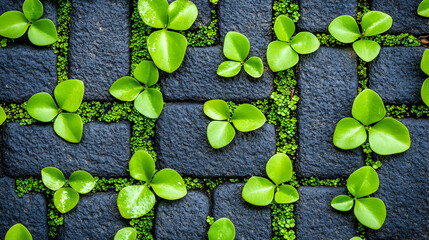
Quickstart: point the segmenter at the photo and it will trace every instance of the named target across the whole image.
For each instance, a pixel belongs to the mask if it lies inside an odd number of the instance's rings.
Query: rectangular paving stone
[[[384,101],[385,103],[394,104],[423,104],[420,93],[422,84],[427,77],[427,75],[421,70],[420,65],[425,47],[383,47],[380,52],[380,54],[369,66],[369,87],[378,93]]]
[[[79,170],[84,170],[89,172],[95,176],[104,176],[109,177],[128,176],[127,170],[130,157],[130,149],[131,127],[128,122],[122,122],[113,124],[109,124],[98,122],[92,122],[84,125],[82,141],[78,144],[69,143],[57,136],[54,132],[52,124],[21,126],[17,123],[10,123],[5,126],[2,135],[1,147],[2,145],[3,170],[6,175],[15,177],[26,176],[40,176],[41,169],[48,166],[53,166],[59,168],[68,176],[74,171]]]
[[[213,203],[213,216],[215,220],[222,218],[227,218],[231,220],[235,226],[236,234],[235,239],[240,240],[254,239],[263,240],[267,240],[272,239],[271,218],[271,210],[269,206],[263,207],[254,206],[245,202],[241,195],[242,189],[244,187],[244,183],[235,184],[231,184],[223,184],[215,188],[212,199]]]
[[[381,229],[374,231],[369,231],[369,239],[395,239],[399,240],[408,239],[429,239],[429,207],[428,203],[429,195],[429,135],[428,136],[429,123],[429,119],[402,119],[401,122],[408,127],[411,137],[411,146],[409,150],[403,153],[386,157],[379,156],[382,166],[377,170],[380,181],[380,186],[377,192],[373,196],[382,199],[386,205],[387,215],[385,222]]]
[[[30,193],[32,194],[25,194],[22,198],[18,197],[15,191],[15,179],[4,177],[0,179],[0,235],[2,239],[10,228],[17,223],[23,224],[30,232],[34,240],[44,240],[48,239],[47,209],[47,203],[42,194]]]
[[[209,0],[193,0],[192,2],[195,4],[198,9],[198,16],[194,23],[189,30],[193,31],[194,30],[198,30],[200,26],[209,26],[212,19],[211,16],[211,8]],[[170,4],[176,0],[168,0],[169,5]]]
[[[129,40],[130,38],[130,1],[126,0],[74,0],[72,3],[73,10],[71,14],[69,49],[69,78],[83,80],[85,84],[85,92],[84,99],[89,100],[112,100],[109,91],[110,86],[118,79],[129,74],[130,58]]]
[[[300,198],[295,204],[296,234],[296,238],[302,240],[311,240],[318,239],[322,240],[341,239],[349,239],[356,235],[357,225],[357,221],[354,216],[352,211],[348,212],[341,212],[332,208],[330,204],[333,198],[339,195],[347,194],[347,191],[345,187],[338,188],[330,187],[300,187],[298,190]]]
[[[298,122],[299,146],[296,165],[297,167],[297,174],[302,177],[308,177],[315,176],[327,178],[346,177],[356,169],[363,165],[363,154],[361,148],[346,151],[336,148],[333,144],[332,139],[335,128],[338,121],[345,117],[351,117],[352,103],[357,94],[358,83],[357,70],[357,59],[355,53],[350,49],[331,48],[321,47],[318,51],[310,55],[302,57],[298,73],[298,83],[299,95],[301,99],[298,105]]]
[[[190,190],[184,198],[173,201],[168,201],[164,200],[160,202],[157,207],[155,221],[155,239],[207,239],[207,226],[206,219],[209,214],[209,198],[203,193]]]
[[[160,169],[168,167],[174,169],[183,175],[189,176],[208,177],[227,177],[240,176],[261,175],[265,173],[265,165],[268,160],[276,152],[275,137],[275,130],[273,125],[265,124],[261,129],[246,133],[242,133],[237,131],[234,140],[227,146],[220,149],[213,149],[208,142],[206,132],[210,119],[203,114],[203,104],[167,104],[164,108],[163,112],[157,122],[155,140],[155,149],[158,155],[158,162]]]

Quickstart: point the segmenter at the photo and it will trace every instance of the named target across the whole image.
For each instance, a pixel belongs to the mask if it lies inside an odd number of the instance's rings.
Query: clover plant
[[[423,17],[429,17],[429,0],[424,0],[419,4],[417,12],[418,14],[419,15]]]
[[[138,0],[138,11],[145,24],[153,28],[162,29],[151,33],[147,40],[147,44],[150,56],[158,68],[166,72],[171,73],[175,71],[180,67],[185,55],[188,42],[185,36],[177,32],[168,30],[175,30],[180,31],[189,29],[197,18],[198,14],[198,10],[194,3],[188,0],[176,0],[169,5],[167,0]]]
[[[295,23],[290,18],[285,15],[281,15],[277,17],[274,26],[274,31],[278,40],[272,42],[268,45],[267,54],[267,59],[270,69],[274,72],[282,71],[290,68],[296,65],[299,60],[299,54],[309,54],[315,52],[320,47],[320,43],[316,36],[309,32],[301,32],[293,36],[295,32]]]
[[[169,200],[174,200],[182,198],[187,194],[186,186],[182,177],[175,170],[167,168],[157,171],[155,167],[155,162],[151,156],[145,151],[139,150],[132,157],[129,163],[130,176],[137,180],[143,181],[144,185],[133,185],[123,188],[119,193],[117,200],[117,203],[121,216],[127,219],[138,218],[149,212],[154,206],[156,201],[154,193],[150,189],[151,187],[157,196]]]
[[[227,218],[221,218],[212,224],[208,232],[208,239],[211,240],[234,240],[235,236],[235,228],[233,223]]]
[[[357,55],[364,61],[369,62],[375,59],[379,54],[381,47],[377,42],[363,38],[373,36],[386,32],[389,28],[390,29],[393,23],[392,17],[385,13],[377,11],[370,11],[363,15],[361,23],[362,34],[356,21],[352,16],[346,15],[339,16],[332,21],[329,26],[329,31],[334,38],[343,43],[353,43],[353,48]]]
[[[336,127],[333,137],[333,142],[336,147],[343,149],[354,149],[366,142],[367,138],[369,138],[369,145],[374,152],[381,155],[389,155],[403,152],[409,149],[410,145],[410,137],[408,129],[401,122],[389,117],[385,117],[386,111],[383,101],[377,93],[369,89],[364,89],[355,99],[352,108],[352,114],[353,118],[345,118],[339,121]]]
[[[0,125],[3,124],[3,121],[4,123],[7,117],[5,112],[3,108],[0,106]]]
[[[263,126],[266,121],[264,114],[254,106],[250,104],[242,104],[237,107],[231,118],[230,115],[228,105],[224,100],[209,100],[204,105],[204,113],[210,118],[214,120],[210,122],[207,128],[207,135],[209,143],[213,148],[218,149],[226,146],[235,138],[235,129],[242,132],[247,132],[255,130]]]
[[[81,170],[73,172],[67,181],[62,172],[58,169],[54,167],[44,167],[41,172],[42,180],[45,186],[51,190],[55,191],[53,199],[56,209],[62,213],[66,213],[73,209],[77,204],[79,200],[79,194],[87,194],[93,189],[95,185],[95,181],[91,174],[85,171],[81,171]]]
[[[296,202],[299,198],[298,192],[293,186],[284,184],[286,182],[291,180],[292,176],[292,164],[290,158],[286,155],[282,153],[278,153],[269,159],[266,166],[266,173],[271,181],[265,178],[254,176],[249,179],[242,190],[242,196],[244,200],[251,204],[258,206],[267,206],[274,200],[278,203],[291,203]]]
[[[77,111],[81,104],[84,93],[84,85],[82,81],[78,80],[67,80],[57,85],[54,92],[56,103],[50,94],[43,92],[35,94],[28,100],[26,108],[30,116],[42,122],[50,122],[54,119],[54,131],[62,138],[69,142],[76,143],[81,141],[83,129],[83,123],[81,118],[78,114],[72,113]]]
[[[246,36],[238,32],[230,31],[225,37],[224,41],[223,52],[226,58],[232,61],[226,61],[220,64],[217,70],[217,75],[224,77],[233,77],[237,75],[241,70],[243,65],[245,71],[251,76],[255,78],[260,78],[263,73],[263,64],[262,60],[258,57],[254,56],[245,61],[249,54],[250,48],[250,43]]]
[[[427,78],[424,82],[421,91],[421,96],[424,103],[428,106],[429,106],[429,78]],[[426,49],[423,55],[423,57],[421,63],[421,67],[422,71],[428,75],[429,75],[429,49]]]
[[[5,240],[31,240],[33,239],[31,234],[28,230],[23,224],[19,223],[13,225],[7,232],[4,239]]]
[[[127,227],[120,229],[116,234],[113,240],[133,240],[137,239],[137,230],[131,227]]]
[[[58,39],[57,31],[54,24],[51,20],[47,19],[40,19],[43,14],[43,7],[42,3],[38,0],[25,0],[23,7],[23,12],[17,11],[10,11],[3,13],[0,17],[0,35],[7,38],[15,39],[20,37],[24,35],[28,28],[28,37],[31,43],[38,46],[44,46],[49,45],[55,43]]]
[[[332,200],[331,205],[334,209],[341,211],[350,211],[354,206],[354,213],[359,222],[365,226],[375,230],[380,229],[385,221],[386,215],[386,208],[384,202],[378,198],[370,197],[366,197],[377,191],[379,187],[379,179],[375,170],[369,166],[365,166],[352,173],[347,180],[347,188],[353,197],[342,195],[336,197]]]
[[[353,237],[349,240],[362,240],[362,238],[358,237]]]
[[[114,82],[110,88],[109,92],[116,98],[122,101],[134,101],[134,106],[140,113],[149,118],[158,118],[162,111],[164,103],[162,94],[157,88],[149,88],[158,82],[159,76],[158,69],[152,61],[142,61],[135,69],[134,74],[135,78],[128,76],[123,77]],[[144,87],[140,84],[144,84]]]

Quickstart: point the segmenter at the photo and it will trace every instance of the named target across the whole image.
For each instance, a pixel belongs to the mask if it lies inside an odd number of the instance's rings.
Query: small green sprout
[[[0,125],[4,123],[7,118],[6,114],[3,108],[0,106]]]
[[[5,240],[31,240],[33,239],[31,234],[28,230],[23,224],[19,223],[18,223],[14,225],[7,231],[5,238],[3,239]]]
[[[347,188],[354,198],[346,195],[341,195],[336,197],[332,200],[331,205],[334,209],[341,211],[349,211],[354,207],[354,213],[359,222],[365,226],[375,230],[377,230],[381,228],[386,218],[386,208],[384,202],[378,198],[370,197],[365,197],[377,191],[379,187],[379,179],[375,170],[369,166],[365,166],[352,173],[347,180]]]
[[[423,17],[429,17],[429,0],[423,0],[419,5],[417,11],[418,15],[419,15]]]
[[[379,54],[381,47],[377,42],[363,38],[373,36],[386,32],[389,28],[390,29],[393,23],[393,19],[388,14],[377,11],[370,11],[363,15],[361,23],[362,34],[356,21],[352,16],[346,15],[339,16],[332,21],[329,26],[329,31],[334,38],[343,43],[353,43],[353,48],[358,56],[364,61],[369,62],[375,59]]]
[[[47,19],[40,19],[43,14],[43,7],[42,3],[38,0],[25,0],[23,7],[23,12],[17,11],[10,11],[3,13],[0,17],[0,35],[4,37],[14,39],[18,38],[22,36],[26,33],[28,28],[28,37],[31,43],[38,46],[46,46],[55,43],[58,39],[57,31],[54,24],[51,20]]]
[[[131,227],[127,227],[120,229],[116,234],[113,240],[133,240],[137,239],[137,230]]]
[[[349,240],[362,240],[362,238],[358,237],[354,237]]]
[[[424,103],[428,106],[429,106],[429,78],[427,78],[424,82],[421,91],[421,97]],[[423,55],[423,57],[421,63],[421,67],[422,71],[428,75],[429,75],[429,49],[426,49]]]
[[[221,218],[212,224],[208,232],[208,239],[211,240],[234,240],[235,236],[235,228],[233,223],[227,218]]]

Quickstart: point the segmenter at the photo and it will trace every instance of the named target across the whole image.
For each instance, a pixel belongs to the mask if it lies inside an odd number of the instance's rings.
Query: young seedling
[[[119,230],[116,234],[114,238],[114,240],[133,240],[137,239],[137,233],[136,229],[130,227],[126,227]]]
[[[385,117],[386,111],[383,101],[377,93],[369,89],[365,89],[355,98],[352,108],[352,114],[353,118],[345,118],[339,121],[336,127],[333,137],[333,144],[339,148],[348,150],[356,148],[362,145],[369,137],[369,143],[372,150],[376,153],[382,155],[389,155],[403,152],[409,149],[410,145],[410,137],[408,129],[401,122],[389,117]]]
[[[109,92],[116,98],[122,101],[134,101],[134,105],[137,110],[146,117],[155,119],[158,118],[162,111],[164,103],[162,94],[157,88],[149,88],[158,82],[159,76],[158,69],[152,61],[142,61],[135,69],[134,74],[135,78],[128,76],[123,77],[114,82],[110,88]],[[144,84],[144,87],[140,84]]]
[[[129,219],[138,218],[143,216],[149,212],[154,206],[156,201],[154,193],[149,189],[151,188],[158,197],[169,200],[174,200],[182,198],[187,194],[186,186],[181,176],[175,170],[167,168],[157,171],[155,167],[155,163],[151,156],[147,153],[139,149],[132,157],[129,163],[130,176],[146,183],[142,185],[134,185],[125,187],[120,191],[117,199],[117,203],[120,213],[124,218]]]
[[[0,125],[4,123],[7,118],[6,114],[3,108],[0,106]]]
[[[263,64],[262,60],[258,57],[254,56],[245,61],[249,54],[250,48],[250,43],[246,36],[240,33],[231,31],[227,33],[227,34],[224,40],[223,52],[226,58],[232,61],[226,61],[220,64],[217,70],[217,75],[224,77],[233,77],[237,75],[241,70],[243,65],[245,71],[254,78],[260,78],[263,73]]]
[[[51,95],[45,92],[38,93],[34,95],[28,100],[26,108],[30,116],[42,122],[50,122],[54,119],[54,126],[53,126],[55,133],[65,140],[72,143],[78,143],[81,141],[83,129],[83,123],[81,118],[78,114],[72,113],[77,111],[81,104],[84,93],[84,85],[82,81],[78,80],[67,80],[57,85],[54,92],[56,103],[55,102]]]
[[[419,5],[417,12],[418,14],[419,15],[423,17],[429,17],[429,0],[423,0]]]
[[[276,20],[274,26],[274,31],[278,40],[272,42],[268,45],[267,56],[268,65],[273,72],[279,72],[290,68],[296,65],[299,60],[299,54],[309,54],[315,52],[320,47],[320,43],[316,36],[309,32],[301,32],[293,36],[295,32],[295,24],[290,18],[285,15],[280,15]]]
[[[377,230],[381,228],[386,218],[386,208],[384,202],[378,198],[370,197],[364,197],[370,195],[377,191],[379,187],[379,179],[375,170],[369,166],[365,166],[352,173],[347,180],[347,189],[353,196],[353,198],[344,194],[336,197],[332,200],[331,205],[334,209],[341,211],[350,211],[354,206],[354,214],[360,223],[372,229]]]
[[[198,14],[198,10],[194,3],[188,0],[176,0],[169,5],[167,0],[138,0],[138,11],[145,24],[153,28],[162,29],[154,32],[147,38],[147,46],[151,57],[157,67],[166,72],[171,73],[177,70],[180,66],[185,56],[187,45],[187,41],[186,37],[179,33],[167,29],[180,31],[189,29],[197,18]]]
[[[424,103],[428,106],[429,106],[429,78],[427,78],[424,82],[421,91],[421,97]],[[421,63],[421,67],[422,71],[428,75],[429,75],[429,49],[426,49],[423,55],[423,57]]]
[[[10,11],[3,13],[0,17],[0,35],[7,38],[15,39],[20,37],[24,35],[28,28],[28,37],[31,43],[38,46],[46,46],[55,43],[58,39],[57,31],[54,24],[51,20],[47,19],[40,19],[43,14],[43,7],[42,3],[38,0],[25,0],[23,7],[23,12],[17,11]]]
[[[85,171],[74,171],[67,181],[63,173],[58,169],[54,167],[44,167],[41,172],[43,182],[46,187],[54,191],[55,191],[53,199],[56,209],[62,213],[66,213],[73,209],[77,204],[79,200],[79,194],[87,194],[93,189],[95,185],[95,181],[91,174]]]
[[[229,109],[227,103],[222,100],[209,100],[204,105],[204,112],[207,116],[215,121],[210,122],[207,129],[207,135],[209,143],[213,148],[218,149],[226,146],[235,138],[235,131],[234,126],[238,131],[245,132],[249,132],[257,129],[263,126],[266,121],[264,114],[254,106],[249,104],[241,104],[235,109],[234,114],[230,117]]]
[[[235,236],[235,228],[233,223],[227,218],[221,218],[212,224],[208,232],[208,239],[211,240],[234,240]]]
[[[278,203],[291,203],[296,202],[299,198],[298,192],[293,186],[284,184],[282,184],[292,179],[292,164],[290,158],[286,155],[282,153],[278,153],[269,159],[266,166],[266,172],[271,181],[265,178],[254,176],[249,179],[242,190],[242,196],[244,200],[251,204],[258,206],[267,206],[274,200]]]
[[[370,11],[363,15],[362,22],[361,20],[362,34],[356,21],[352,16],[344,15],[338,17],[333,20],[329,26],[329,31],[334,38],[343,43],[353,43],[353,48],[357,55],[364,61],[369,62],[375,59],[379,54],[381,47],[377,42],[363,38],[373,36],[386,32],[389,28],[390,29],[393,23],[393,19],[388,14],[377,11]]]
[[[31,234],[25,226],[20,223],[16,223],[18,224],[13,225],[7,232],[5,237],[4,240],[31,240],[33,239]]]

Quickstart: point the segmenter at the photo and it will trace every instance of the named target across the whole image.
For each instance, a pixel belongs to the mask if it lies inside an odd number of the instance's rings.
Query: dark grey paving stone
[[[301,15],[299,20],[297,23],[297,28],[301,31],[307,31],[315,33],[329,33],[328,28],[329,24],[337,17],[341,15],[350,15],[354,17],[357,15],[358,0],[344,0],[340,1],[336,0],[299,0],[300,15]]]
[[[211,9],[209,0],[193,0],[192,2],[195,4],[198,9],[198,16],[194,23],[191,27],[190,30],[199,30],[197,29],[201,26],[206,26],[210,25],[211,19]],[[173,0],[169,0],[168,1],[170,4],[175,1]]]
[[[88,239],[111,240],[119,229],[130,226],[127,224],[129,221],[121,217],[116,203],[117,197],[117,193],[94,193],[96,194],[80,195],[80,201],[75,208],[68,213],[64,215],[64,225],[60,229],[58,239]]]
[[[122,122],[113,124],[109,124],[98,122],[92,122],[84,125],[83,137],[81,142],[78,144],[69,143],[57,136],[54,132],[52,124],[21,126],[17,123],[10,123],[5,126],[2,139],[3,159],[3,170],[6,175],[15,177],[31,175],[32,176],[40,176],[41,169],[48,166],[53,166],[59,168],[67,175],[77,170],[83,170],[88,171],[95,176],[104,176],[108,177],[123,176],[129,176],[126,171],[130,157],[130,148],[131,128],[129,122]]]
[[[267,240],[272,238],[271,219],[271,210],[269,206],[261,207],[254,206],[245,202],[241,195],[242,189],[244,185],[243,183],[237,184],[228,184],[219,185],[214,191],[213,198],[213,216],[215,220],[225,217],[230,219],[233,223],[235,225],[236,235],[235,239],[239,240],[252,239]]]
[[[108,91],[113,82],[124,76],[129,75],[130,57],[129,41],[130,35],[130,5],[128,0],[75,0],[72,4],[73,10],[71,14],[69,47],[69,78],[83,80],[85,84],[85,92],[84,99],[89,100],[113,100]]]
[[[209,199],[205,194],[200,192],[190,191],[184,198],[174,201],[170,201],[164,200],[159,203],[157,208],[155,222],[155,235],[156,239],[206,239],[208,230],[207,227],[206,219],[209,214]]]
[[[297,167],[297,174],[302,177],[318,176],[327,178],[346,177],[356,169],[363,165],[363,156],[361,148],[346,151],[336,148],[333,144],[332,139],[335,128],[338,121],[345,117],[351,117],[351,110],[353,101],[357,94],[358,84],[356,54],[350,49],[345,49],[321,47],[318,51],[301,59],[300,68],[298,74],[298,82],[299,94],[301,99],[298,105],[298,119],[299,145]]]
[[[369,232],[369,239],[429,239],[429,221],[428,217],[429,213],[429,181],[428,177],[429,169],[429,134],[428,136],[429,123],[429,119],[402,119],[401,122],[408,127],[411,135],[411,146],[409,150],[403,153],[387,157],[380,157],[383,166],[377,170],[380,181],[380,185],[379,189],[373,196],[381,199],[385,202],[387,210],[387,215],[386,220],[381,229]]]
[[[418,15],[417,12],[418,7],[421,1],[417,0],[373,0],[371,9],[384,12],[392,16],[393,20],[393,25],[391,29],[386,32],[392,34],[409,33],[419,35],[425,34],[429,33],[429,18],[424,18]]]
[[[244,133],[237,132],[234,140],[227,146],[217,150],[212,148],[208,142],[206,133],[208,125],[210,121],[203,113],[203,104],[167,104],[164,108],[163,112],[157,122],[155,141],[155,148],[158,155],[158,159],[157,163],[160,168],[172,168],[183,175],[203,177],[225,177],[259,175],[264,174],[265,170],[265,165],[268,160],[276,152],[275,137],[275,130],[273,125],[266,124],[261,128],[252,132]]]
[[[341,212],[334,209],[330,206],[330,204],[333,198],[339,195],[346,194],[347,192],[346,188],[323,187],[300,187],[298,190],[300,198],[296,203],[295,220],[296,218],[296,235],[297,239],[305,240],[322,239],[320,240],[343,239],[349,239],[356,235],[357,226],[357,222],[352,212]]]
[[[380,55],[373,62],[369,64],[369,87],[378,93],[384,101],[385,103],[394,104],[415,104],[422,103],[420,91],[423,83],[427,76],[420,68],[420,64],[425,48],[423,47],[387,47],[381,49]]]
[[[11,227],[17,223],[21,223],[29,230],[32,235],[34,240],[44,240],[48,239],[47,209],[47,203],[42,194],[26,194],[21,198],[18,197],[15,192],[15,180],[10,178],[5,177],[0,179],[0,235],[3,239],[10,227]]]
[[[217,75],[217,68],[224,60],[221,46],[198,48],[188,48],[183,64],[177,71],[162,78],[161,83],[163,95],[166,101],[204,101],[218,98],[238,102],[248,102],[256,100],[269,98],[273,90],[273,73],[266,68],[262,77],[258,79],[253,78],[248,75],[242,70],[240,74],[232,78],[224,78]]]

